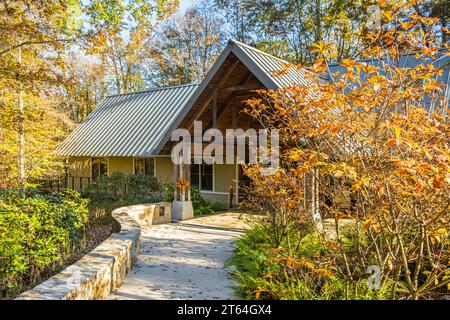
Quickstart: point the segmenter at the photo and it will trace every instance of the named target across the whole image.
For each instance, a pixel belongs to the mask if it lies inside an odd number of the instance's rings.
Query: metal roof
[[[390,59],[386,59],[382,60],[374,58],[370,58],[358,60],[356,61],[360,62],[378,67],[381,74],[384,74],[383,63],[390,65],[395,63],[398,68],[413,68],[420,64],[431,64],[436,68],[442,69],[442,75],[437,75],[436,78],[437,82],[444,85],[444,90],[443,95],[448,103],[450,103],[450,58],[447,49],[440,49],[436,57],[423,56],[417,57],[415,53],[405,54],[399,57],[398,61],[394,61]],[[346,68],[338,64],[332,64],[329,71],[333,74],[335,73],[342,74],[346,74]],[[424,97],[425,100],[420,102],[427,106],[430,111],[434,109],[435,105],[429,105],[431,100],[430,97]],[[360,74],[361,80],[364,81],[367,75],[363,72]],[[331,80],[331,75],[328,76]]]
[[[248,57],[250,61],[243,62],[246,64],[249,69],[255,73],[261,72],[265,75],[261,77],[263,78],[267,77],[267,79],[259,79],[270,89],[277,89],[297,85],[302,85],[307,86],[320,79],[317,75],[311,76],[313,74],[305,69],[299,68],[295,65],[240,42],[231,39],[230,43],[235,44],[234,53],[237,53],[238,58],[242,61]]]
[[[156,147],[167,133],[169,129],[197,87],[197,84],[190,85],[176,86],[118,95],[107,96],[100,104],[72,133],[57,149],[55,153],[59,156],[124,156],[143,157],[153,155]]]
[[[56,155],[65,157],[70,156],[126,156],[141,157],[157,155],[169,138],[172,131],[176,128],[206,87],[231,52],[261,81],[266,88],[274,90],[293,85],[306,85],[311,84],[311,79],[305,76],[306,71],[290,65],[285,61],[234,40],[230,40],[228,44],[209,71],[200,85],[191,85],[177,86],[125,94],[108,96],[74,131],[56,150]],[[280,74],[284,70],[288,71]]]

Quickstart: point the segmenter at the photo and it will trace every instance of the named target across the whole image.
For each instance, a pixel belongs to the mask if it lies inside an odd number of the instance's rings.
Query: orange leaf
[[[390,139],[386,142],[386,146],[391,147],[395,145],[396,145],[397,141],[396,139]]]
[[[443,175],[439,174],[435,176],[433,183],[433,187],[437,189],[440,189],[442,186],[444,182],[445,178]]]
[[[312,164],[316,163],[317,161],[317,155],[315,154],[311,154],[309,158],[309,163]]]

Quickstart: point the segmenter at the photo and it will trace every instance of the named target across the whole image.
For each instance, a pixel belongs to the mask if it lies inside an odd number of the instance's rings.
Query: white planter
[[[193,208],[192,203],[191,201],[179,201],[175,200],[174,202],[173,200],[172,213],[172,220],[175,220],[179,221],[183,220],[192,219],[194,216],[194,212]]]

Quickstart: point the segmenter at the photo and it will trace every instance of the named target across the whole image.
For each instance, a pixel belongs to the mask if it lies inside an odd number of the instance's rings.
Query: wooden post
[[[186,180],[190,182],[191,168],[191,164],[187,164],[186,167]],[[187,188],[187,201],[191,201],[191,186],[189,182],[189,186]]]
[[[179,172],[178,167],[180,165],[174,164],[174,200],[177,201],[178,201],[178,191],[176,183],[178,179],[178,176]]]
[[[236,129],[237,123],[237,105],[234,103],[232,107],[232,128],[235,129]],[[233,99],[234,101],[234,96]]]

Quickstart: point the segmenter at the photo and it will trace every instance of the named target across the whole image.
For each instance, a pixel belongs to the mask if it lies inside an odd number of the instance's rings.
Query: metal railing
[[[73,190],[77,191],[82,192],[88,188],[91,184],[92,178],[90,177],[74,176],[66,176],[59,179],[40,179],[34,182],[38,188],[47,191],[56,191],[58,192],[66,190]]]

